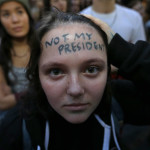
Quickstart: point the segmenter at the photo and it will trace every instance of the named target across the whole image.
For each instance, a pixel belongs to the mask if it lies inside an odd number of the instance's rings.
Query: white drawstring
[[[104,127],[104,135],[103,146],[102,150],[109,150],[110,139],[111,135],[110,137],[111,133],[111,127],[108,125],[104,123],[106,122],[103,122],[103,121],[99,116],[95,114],[95,117],[100,124]]]
[[[99,123],[100,124],[103,126],[104,130],[104,134],[103,149],[101,150],[109,150],[110,141],[111,133],[111,126],[107,125],[99,116],[95,114],[95,117]],[[49,150],[48,149],[50,134],[50,130],[48,121],[46,121],[45,136],[45,150]],[[116,146],[118,150],[121,150],[119,144],[117,140],[117,137],[115,131],[115,127],[113,117],[111,113],[111,117],[112,129],[113,135]],[[37,149],[37,150],[41,150],[40,146],[38,144]]]
[[[46,121],[45,134],[45,141],[44,146],[45,144],[45,150],[48,150],[49,141],[50,133],[49,125],[48,121]],[[38,144],[37,149],[37,150],[41,150],[40,146]]]
[[[111,113],[111,117],[112,129],[113,135],[116,146],[118,150],[121,150],[118,142],[115,130],[114,120],[112,115]]]
[[[38,144],[37,149],[37,150],[41,150],[40,146]]]
[[[45,135],[45,150],[48,150],[49,141],[50,133],[49,124],[47,120],[46,122]]]

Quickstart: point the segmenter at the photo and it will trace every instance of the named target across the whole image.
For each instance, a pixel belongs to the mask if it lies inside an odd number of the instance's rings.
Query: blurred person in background
[[[90,15],[103,21],[109,25],[112,29],[115,32],[120,34],[125,40],[129,42],[134,43],[138,40],[146,40],[146,37],[143,22],[142,17],[135,11],[126,7],[120,6],[122,5],[117,4],[115,0],[93,0],[92,3],[92,5],[84,9],[79,13],[84,14]],[[113,79],[114,77],[115,79],[117,75],[117,68],[116,68],[112,66]]]
[[[141,16],[143,20],[144,29],[146,24],[146,23],[148,19],[147,14],[147,9],[146,11],[147,7],[147,2],[146,4],[142,2],[144,1],[140,0],[122,0],[122,3],[121,4],[126,7],[130,8],[138,12]]]
[[[81,0],[80,3],[80,11],[89,6],[92,4],[92,0]]]
[[[35,28],[38,28],[39,24],[39,20],[40,20],[44,12],[44,1],[42,0],[36,0],[32,6],[31,10],[32,18],[34,19],[35,23]]]
[[[49,11],[52,6],[55,7],[60,10],[64,12],[67,12],[68,10],[69,0],[44,0],[45,10],[45,11]]]
[[[145,28],[147,37],[147,41],[150,42],[150,0],[147,0],[145,8],[146,17],[145,24]]]
[[[1,34],[0,57],[0,149],[5,150],[22,149],[22,141],[20,141],[20,136],[22,129],[18,126],[18,122],[20,122],[19,101],[21,96],[25,94],[28,89],[29,82],[25,76],[26,72],[26,67],[29,61],[32,44],[34,45],[34,23],[30,13],[30,8],[27,0],[0,0],[0,27],[2,34]],[[7,128],[7,133],[3,131]]]
[[[137,12],[133,10],[122,6],[118,4],[116,4],[115,0],[93,0],[92,5],[86,8],[79,13],[84,14],[86,14],[91,15],[97,18],[102,20],[108,24],[115,32],[120,34],[123,38],[129,42],[134,43],[138,40],[146,40],[146,38],[143,23],[142,18]]]
[[[140,13],[141,17],[142,16],[144,22],[145,18],[145,8],[141,0],[131,0],[127,5],[128,7],[133,9]]]
[[[69,1],[70,5],[69,6],[71,7],[68,8],[69,12],[79,13],[78,12],[80,11],[80,7],[81,1],[84,2],[84,0],[83,1],[81,0],[71,0]]]
[[[36,23],[35,28],[37,29],[39,26],[39,21],[44,14],[48,11],[50,11],[52,7],[56,7],[59,11],[60,10],[64,12],[67,12],[68,11],[69,3],[71,1],[67,0],[37,0],[39,1],[35,1],[34,7],[32,9],[32,16],[33,16]]]
[[[36,0],[35,3],[36,6],[39,10],[39,19],[42,17],[44,8],[44,4],[43,0]]]

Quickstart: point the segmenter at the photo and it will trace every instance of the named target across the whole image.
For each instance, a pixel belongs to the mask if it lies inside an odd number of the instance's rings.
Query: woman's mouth
[[[12,29],[16,32],[18,32],[22,31],[22,27],[16,27]]]
[[[75,104],[70,104],[64,105],[64,108],[70,111],[81,111],[87,109],[87,108],[89,105],[89,103],[73,103]]]

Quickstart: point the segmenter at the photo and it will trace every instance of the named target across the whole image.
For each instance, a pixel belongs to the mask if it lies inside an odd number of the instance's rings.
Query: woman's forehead
[[[103,41],[101,37],[96,31],[90,30],[84,30],[86,29],[81,30],[76,27],[77,28],[72,28],[72,30],[65,29],[61,28],[50,31],[43,37],[42,42],[42,49],[57,49],[60,55],[66,53],[77,52],[81,50],[89,50],[105,51],[105,47],[106,48]]]
[[[42,64],[48,62],[48,64],[53,62],[55,61],[63,63],[67,61],[65,61],[67,58],[68,62],[66,63],[71,62],[73,62],[74,58],[75,60],[74,62],[78,61],[81,62],[81,60],[84,61],[86,61],[90,59],[102,59],[105,63],[107,59],[106,52],[106,47],[100,35],[94,30],[90,29],[91,30],[86,29],[82,29],[82,30],[78,27],[72,27],[71,30],[64,28],[62,28],[54,29],[50,31],[43,37],[42,42],[42,53],[40,61]]]
[[[70,35],[76,33],[86,32],[89,33],[87,32],[94,33],[96,35],[100,36],[98,32],[91,26],[86,24],[74,23],[70,23],[66,24],[62,24],[58,26],[58,27],[51,30],[46,33],[45,36],[52,36],[56,35],[69,33]]]
[[[90,45],[91,41],[96,46],[92,47],[96,49],[102,49],[102,51],[104,47],[104,43],[102,38],[98,32],[93,28],[91,27],[78,24],[78,26],[76,25],[69,25],[65,27],[64,26],[56,28],[57,29],[52,29],[52,30],[47,32],[42,39],[42,44],[43,48],[49,48],[47,47],[57,46],[61,44],[67,44],[72,43],[72,47],[76,42],[76,44],[80,42],[81,43],[85,44]]]
[[[3,9],[9,9],[7,10],[12,9],[16,9],[14,8],[19,7],[24,8],[22,4],[18,2],[14,1],[8,1],[4,2],[2,5],[1,3],[0,10]]]

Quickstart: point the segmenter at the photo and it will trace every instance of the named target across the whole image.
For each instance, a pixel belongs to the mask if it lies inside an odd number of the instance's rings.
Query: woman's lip
[[[73,104],[64,105],[64,108],[71,111],[80,111],[86,109],[89,105],[89,103],[82,103],[84,104],[80,103],[75,104],[77,103]]]
[[[13,28],[14,31],[18,32],[22,30],[22,27],[17,27]]]

